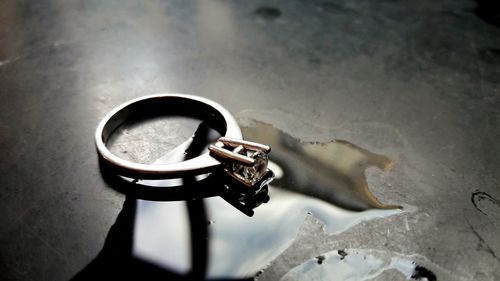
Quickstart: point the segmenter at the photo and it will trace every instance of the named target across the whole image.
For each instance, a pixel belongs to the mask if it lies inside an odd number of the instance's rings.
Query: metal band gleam
[[[172,114],[196,117],[201,119],[214,125],[221,135],[231,138],[242,139],[241,131],[234,117],[223,107],[219,104],[203,97],[181,94],[172,94],[159,94],[141,97],[127,102],[115,108],[105,116],[98,126],[95,135],[95,139],[97,150],[103,162],[119,175],[140,179],[163,179],[178,178],[209,173],[221,165],[221,162],[210,156],[208,152],[197,157],[182,162],[169,164],[140,164],[122,159],[111,153],[106,146],[107,141],[114,130],[124,123],[131,115],[142,114],[137,111],[165,111],[164,114],[168,115]]]

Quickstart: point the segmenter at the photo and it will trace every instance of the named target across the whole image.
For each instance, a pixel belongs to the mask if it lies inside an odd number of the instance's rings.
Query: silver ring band
[[[95,139],[97,150],[102,160],[120,175],[140,179],[162,179],[177,178],[202,174],[209,173],[221,165],[220,161],[212,157],[207,153],[182,162],[170,164],[141,164],[122,159],[111,153],[106,146],[106,143],[113,132],[127,120],[136,115],[160,113],[196,117],[208,123],[222,135],[225,137],[233,139],[242,139],[241,131],[234,117],[223,107],[219,104],[215,102],[205,98],[197,96],[180,94],[158,94],[138,98],[127,102],[117,107],[105,116],[98,126],[95,135]]]

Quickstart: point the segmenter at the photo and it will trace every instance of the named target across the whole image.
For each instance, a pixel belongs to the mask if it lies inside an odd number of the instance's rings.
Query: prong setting
[[[253,165],[255,161],[250,157],[243,155],[215,145],[210,145],[209,147],[209,151],[210,151],[212,155],[217,156],[215,157],[223,162],[232,161],[239,163],[243,165],[249,166]]]
[[[267,168],[268,158],[268,154],[271,149],[269,146],[263,144],[242,140],[221,137],[214,145],[209,146],[210,155],[223,163],[224,169],[230,176],[248,187],[255,187],[258,182],[262,182],[263,178],[271,174]]]
[[[226,137],[222,137],[218,139],[218,142],[224,143],[222,144],[229,147],[236,147],[241,145],[242,146],[246,149],[250,150],[261,151],[265,152],[267,154],[271,151],[271,147],[267,145],[249,141],[231,138]]]

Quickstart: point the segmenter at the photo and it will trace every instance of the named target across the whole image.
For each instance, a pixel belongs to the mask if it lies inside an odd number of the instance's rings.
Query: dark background
[[[396,161],[394,169],[386,175],[369,169],[368,178],[371,189],[383,203],[410,206],[413,211],[390,219],[367,222],[339,235],[327,236],[308,220],[296,243],[272,264],[263,277],[274,281],[294,266],[320,253],[343,247],[373,248],[407,254],[418,254],[467,280],[494,280],[500,278],[500,215],[500,145],[500,34],[497,5],[487,1],[250,1],[246,0],[178,1],[20,1],[2,0],[0,7],[0,280],[68,280],[87,265],[101,251],[106,236],[122,207],[125,196],[106,186],[99,172],[93,136],[97,123],[113,107],[134,97],[161,92],[177,92],[200,95],[218,101],[239,117],[249,117],[269,123],[301,139],[311,141],[344,139],[377,153],[388,155]],[[190,135],[174,123],[165,129],[173,140],[153,140],[170,148]]]

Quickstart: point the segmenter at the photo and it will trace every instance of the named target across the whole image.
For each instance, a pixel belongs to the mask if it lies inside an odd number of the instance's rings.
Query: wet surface
[[[268,144],[273,148],[270,157],[270,167],[275,173],[276,177],[266,193],[270,198],[249,213],[239,211],[234,202],[229,202],[227,196],[216,193],[208,198],[202,199],[204,207],[206,230],[194,229],[189,210],[189,201],[162,202],[137,199],[133,236],[132,257],[154,264],[182,277],[192,272],[200,272],[200,266],[194,264],[198,260],[205,260],[204,269],[207,279],[242,279],[255,276],[292,244],[305,218],[309,215],[322,222],[327,233],[338,234],[366,220],[382,218],[401,213],[397,207],[381,204],[369,191],[364,172],[371,165],[387,171],[393,162],[387,157],[369,152],[345,141],[333,141],[326,143],[308,143],[302,142],[268,124],[254,121],[252,126],[243,127],[243,133],[246,139]],[[112,151],[123,151],[115,147],[126,143],[130,148],[136,144],[134,134],[154,134],[158,128],[157,119],[142,127],[134,123],[124,125],[115,132],[117,141],[110,143]],[[185,142],[153,163],[172,163],[182,161],[186,155],[185,151],[194,143],[199,143],[197,131],[194,138]],[[182,180],[149,181],[144,179],[136,184],[169,187],[182,184]],[[208,132],[209,138],[200,140],[206,143],[213,142],[219,135]],[[219,189],[216,182],[209,185],[202,184],[198,189]],[[199,240],[208,239],[208,243],[201,245],[203,251],[195,247]],[[155,143],[155,139],[150,139],[144,147]],[[177,200],[166,196],[162,200]],[[200,236],[197,230],[207,234]],[[182,130],[189,131],[189,125]],[[202,152],[207,150],[203,144]],[[206,251],[206,258],[201,252]]]
[[[259,274],[260,281],[277,281],[294,268],[318,256],[343,249],[350,255],[349,249],[379,250],[389,259],[395,253],[424,257],[431,262],[416,262],[433,272],[439,281],[458,280],[440,270],[451,271],[467,280],[481,281],[500,280],[500,227],[497,202],[500,198],[500,88],[498,6],[494,1],[447,0],[439,1],[326,1],[273,0],[262,3],[244,0],[170,1],[150,0],[91,1],[51,0],[29,1],[2,0],[0,8],[0,280],[68,280],[99,256],[120,261],[108,270],[127,277],[124,269],[135,265],[147,272],[158,272],[162,267],[120,257],[131,256],[136,204],[114,188],[101,175],[93,138],[98,121],[116,105],[139,96],[165,92],[195,94],[217,101],[234,114],[245,111],[248,117],[263,121],[300,140],[327,143],[332,140],[345,140],[371,152],[389,156],[396,163],[387,174],[372,166],[365,173],[369,188],[381,204],[405,206],[401,214],[363,221],[341,232],[329,234],[313,215],[306,215],[294,241]],[[150,163],[186,140],[196,128],[191,128],[187,135],[174,123],[157,126],[154,136],[129,135],[138,140],[128,148],[126,140],[117,140],[117,155]],[[365,195],[340,192],[346,198],[340,198],[318,189],[308,193],[299,188],[291,193],[313,198],[357,212],[377,203],[363,199]],[[389,269],[376,278],[380,280],[405,280],[404,275]],[[144,140],[150,140],[156,138],[155,149],[141,147]],[[213,196],[189,190],[188,195]],[[200,205],[189,205],[193,214]],[[265,204],[255,209],[254,218]]]
[[[431,281],[442,280],[436,277],[436,274],[424,266],[418,264],[419,262],[430,263],[425,258],[417,256],[404,256],[402,254],[363,249],[345,249],[326,253],[318,258],[308,261],[293,269],[279,280],[286,281],[315,280],[320,281],[325,281],[357,280],[361,281],[368,280],[387,280],[383,274],[387,271],[391,270],[398,273],[394,276],[400,280],[410,280]],[[442,279],[449,280],[464,280],[462,276],[458,276],[452,273],[438,269]]]
[[[369,190],[365,174],[366,169],[370,167],[376,167],[386,172],[392,168],[393,161],[385,156],[376,154],[343,140],[334,140],[323,143],[315,143],[300,141],[288,134],[276,129],[271,125],[256,121],[250,126],[244,127],[243,131],[246,138],[255,140],[259,142],[268,144],[273,148],[272,160],[277,166],[282,176],[275,179],[273,185],[325,200],[343,208],[353,210],[365,210],[369,208],[388,209],[393,209],[398,207],[381,204]]]

